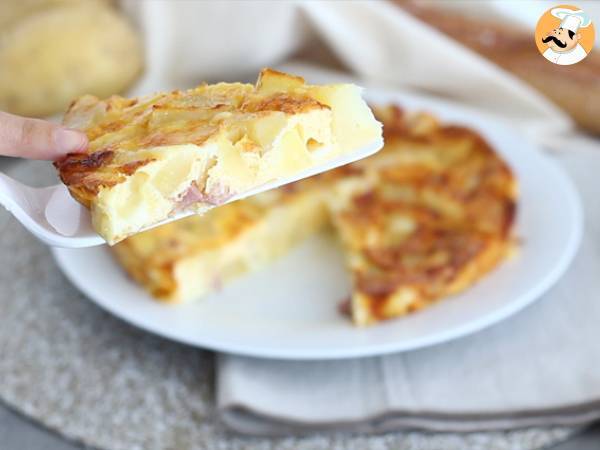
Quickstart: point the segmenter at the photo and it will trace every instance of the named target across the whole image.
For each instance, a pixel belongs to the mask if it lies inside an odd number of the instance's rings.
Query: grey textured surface
[[[112,317],[89,302],[70,285],[55,266],[48,249],[34,239],[2,210],[0,214],[0,257],[4,269],[0,274],[0,398],[11,407],[74,440],[109,450],[162,449],[236,449],[251,448],[272,449],[367,449],[402,448],[407,450],[527,449],[540,448],[563,440],[577,430],[562,427],[505,432],[460,434],[392,433],[376,436],[359,436],[346,434],[316,435],[301,438],[263,439],[232,436],[223,429],[216,416],[212,394],[213,376],[213,357],[210,353],[163,340],[140,331]],[[8,412],[8,421],[15,421],[29,430],[17,438],[23,440],[6,449],[51,448],[63,443]],[[31,182],[40,183],[52,179],[52,171],[44,163],[13,166],[11,172]],[[49,444],[38,447],[39,439],[48,439]],[[0,448],[4,450],[7,443],[2,438]]]
[[[552,450],[596,450],[600,449],[600,425],[596,425],[582,433],[552,448]]]
[[[1,450],[81,450],[89,448],[66,440],[58,435],[41,427],[35,423],[12,411],[0,404],[0,435],[2,439]],[[600,449],[600,425],[597,425],[567,440],[549,448],[553,450],[595,450]]]
[[[0,449],[5,450],[72,450],[85,448],[80,445],[68,441],[57,434],[43,428],[32,421],[10,410],[3,405],[0,405]]]

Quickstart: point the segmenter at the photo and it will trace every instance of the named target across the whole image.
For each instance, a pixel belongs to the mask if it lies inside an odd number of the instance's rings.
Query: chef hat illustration
[[[551,10],[551,14],[561,20],[560,27],[564,29],[574,31],[572,32],[577,32],[579,28],[584,28],[590,25],[591,21],[590,17],[582,10],[576,10],[576,11],[565,8],[555,8]]]

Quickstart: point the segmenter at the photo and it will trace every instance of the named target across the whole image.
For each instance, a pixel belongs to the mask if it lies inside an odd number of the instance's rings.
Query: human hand
[[[84,133],[42,120],[22,117],[6,113],[0,111],[0,155],[45,160],[56,160],[68,153],[80,152],[86,149],[88,141]]]

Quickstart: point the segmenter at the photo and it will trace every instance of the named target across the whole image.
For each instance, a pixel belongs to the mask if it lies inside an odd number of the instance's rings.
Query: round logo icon
[[[535,30],[535,43],[542,56],[552,63],[560,65],[569,65],[577,63],[584,59],[593,48],[595,37],[595,29],[590,17],[585,11],[578,7],[570,5],[559,5],[548,10],[540,17]]]

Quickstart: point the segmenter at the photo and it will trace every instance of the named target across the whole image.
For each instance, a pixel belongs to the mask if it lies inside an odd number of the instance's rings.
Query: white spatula
[[[33,234],[46,244],[59,247],[72,248],[90,247],[106,243],[92,228],[89,211],[73,199],[64,184],[43,188],[34,188],[23,184],[5,175],[0,173],[0,203],[10,212]],[[238,200],[306,178],[367,157],[377,152],[383,145],[383,140],[380,138],[370,144],[321,165],[313,167],[286,178],[273,181],[229,199],[226,203]],[[192,215],[192,212],[182,211],[162,222],[155,224],[150,228]]]

